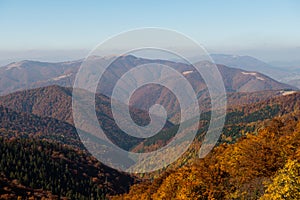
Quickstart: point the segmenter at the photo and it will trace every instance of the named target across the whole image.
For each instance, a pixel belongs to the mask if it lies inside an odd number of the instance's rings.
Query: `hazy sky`
[[[25,57],[41,52],[41,58],[46,53],[53,57],[50,52],[56,50],[78,56],[82,55],[102,41],[111,36],[127,30],[143,27],[159,27],[173,29],[191,37],[213,53],[218,52],[226,53],[249,54],[268,61],[293,59],[298,60],[300,51],[300,1],[278,0],[254,0],[248,1],[238,0],[176,1],[158,0],[144,1],[138,0],[116,1],[112,0],[100,1],[64,1],[60,0],[40,1],[6,1],[0,0],[0,60],[8,59],[17,55]]]

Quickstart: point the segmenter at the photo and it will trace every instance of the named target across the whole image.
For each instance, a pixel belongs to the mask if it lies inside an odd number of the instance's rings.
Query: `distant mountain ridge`
[[[232,67],[238,68],[249,71],[256,71],[262,73],[271,77],[277,80],[278,81],[289,84],[298,88],[300,88],[299,80],[300,74],[300,68],[295,66],[297,65],[291,63],[290,66],[285,66],[277,67],[277,64],[273,65],[262,61],[253,57],[249,56],[230,55],[224,54],[211,54],[211,56],[215,63],[219,64],[223,64],[227,66]]]
[[[20,90],[36,88],[55,84],[66,87],[72,87],[77,72],[83,60],[54,63],[24,60],[20,62],[12,63],[0,68],[0,94],[6,94]],[[247,92],[258,91],[268,89],[281,89],[285,88],[287,89],[294,88],[285,84],[281,84],[276,81],[257,72],[258,67],[254,68],[245,67],[250,73],[244,70],[244,74],[236,72],[243,72],[239,69],[229,68],[231,67],[235,67],[243,69],[244,64],[234,64],[230,60],[226,61],[228,57],[227,55],[226,58],[214,57],[216,63],[224,64],[219,66],[225,70],[220,69],[221,74],[226,83],[230,83],[229,78],[233,78],[233,74],[240,75],[240,79],[242,82],[246,79],[252,80],[248,84],[255,84],[251,87],[245,85],[247,82],[242,83],[246,86],[242,87],[240,82],[238,83],[233,81],[229,84],[226,85],[228,91],[236,90],[237,91],[252,90]],[[129,55],[118,57],[113,64],[112,71],[106,74],[109,77],[104,81],[109,81],[114,80],[126,71],[138,65],[149,63],[158,63],[170,66],[182,72],[183,73],[191,69],[189,66],[185,64],[163,60],[154,60],[134,57],[134,56]],[[265,86],[260,86],[265,82],[261,79],[254,81],[254,77],[262,77],[272,83]],[[97,57],[99,58],[95,58],[95,62],[101,62],[107,58]],[[265,63],[259,65],[264,68]],[[254,76],[253,73],[257,73],[257,76]],[[258,84],[258,86],[256,82],[262,82]],[[226,68],[227,63],[229,67]],[[241,85],[238,88],[237,85]]]
[[[24,60],[24,61],[13,63],[0,68],[0,94],[6,94],[15,91],[40,87],[48,85],[58,84],[59,85],[71,86],[72,84],[70,81],[70,76],[75,74],[81,64],[81,60],[74,61],[54,63]]]
[[[48,63],[28,61],[10,64],[0,69],[0,93],[5,94],[17,90],[21,90],[33,88],[37,88],[55,84],[65,87],[72,87],[77,72],[82,60],[77,61],[56,63]],[[140,58],[130,55],[122,56],[116,58],[100,81],[97,92],[104,94],[109,98],[116,83],[124,73],[139,65],[146,64],[161,64],[166,65],[176,70],[180,73],[189,81],[196,93],[203,110],[209,108],[209,94],[207,90],[207,86],[203,79],[195,70],[192,66],[182,63],[163,60],[157,60]],[[14,99],[12,102],[8,94],[5,98],[0,98],[3,104],[12,107],[28,112],[45,116],[53,117],[67,122],[72,123],[71,107],[72,95],[70,90],[50,87],[46,90],[41,89],[37,90],[32,90],[27,94],[21,91],[17,93],[21,95],[18,99],[14,93]],[[217,66],[223,79],[224,85],[227,93],[246,92],[250,92],[288,90],[297,90],[297,88],[279,82],[261,73],[233,68],[218,64]],[[175,96],[166,88],[151,85],[147,85],[136,90],[130,100],[130,106],[139,109],[147,111],[152,105],[157,104],[163,105],[168,112],[169,118],[174,117],[179,109],[179,105]],[[107,62],[107,59],[113,58],[92,57],[92,62],[98,63]],[[168,81],[175,87],[177,83],[176,78],[170,77]],[[112,121],[111,114],[98,116],[108,118],[105,120]],[[42,92],[38,100],[33,98],[37,98],[35,94],[37,91]],[[99,100],[103,102],[111,101],[103,96]],[[136,79],[144,79],[143,75],[139,75]],[[123,92],[127,91],[126,84],[123,88]],[[40,98],[50,96],[53,98]],[[26,98],[21,101],[25,94]],[[196,64],[202,66],[201,62]],[[57,109],[50,109],[51,106]],[[114,132],[121,132],[116,129]],[[117,134],[115,140],[118,140]],[[49,105],[46,107],[42,104]],[[111,125],[115,123],[107,123]],[[7,84],[11,86],[6,87]]]
[[[230,55],[226,54],[211,54],[211,56],[214,62],[218,64],[222,64],[231,67],[242,69],[248,71],[256,71],[262,73],[271,77],[277,80],[281,79],[285,76],[289,75],[289,74],[286,70],[272,66],[269,64],[253,57],[249,56]]]

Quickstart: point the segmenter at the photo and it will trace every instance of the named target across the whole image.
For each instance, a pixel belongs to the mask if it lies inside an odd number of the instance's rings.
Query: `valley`
[[[6,67],[5,71],[14,70],[22,70],[39,71],[46,76],[36,76],[40,79],[31,78],[32,82],[27,85],[16,84],[10,88],[2,89],[0,100],[0,140],[1,144],[0,183],[0,197],[10,199],[18,198],[73,199],[204,199],[222,199],[243,198],[250,199],[267,198],[273,195],[271,187],[280,187],[275,178],[280,175],[280,170],[288,167],[290,163],[296,165],[299,161],[299,131],[300,93],[296,87],[281,83],[259,72],[246,71],[221,65],[217,65],[224,80],[227,98],[227,112],[224,126],[216,147],[204,158],[198,158],[198,152],[208,128],[211,114],[209,94],[201,76],[193,71],[190,65],[168,61],[144,59],[131,56],[123,56],[116,60],[103,83],[108,85],[97,86],[106,94],[95,93],[95,110],[100,124],[108,138],[121,148],[134,152],[143,153],[154,151],[167,145],[177,132],[180,106],[175,96],[165,88],[152,85],[139,88],[131,98],[130,105],[119,104],[121,108],[129,105],[132,119],[139,125],[147,125],[150,121],[148,110],[153,104],[163,105],[168,112],[166,124],[158,134],[145,139],[132,137],[121,130],[116,123],[110,107],[112,100],[110,94],[111,86],[125,71],[143,63],[162,63],[172,66],[188,79],[198,95],[199,105],[202,111],[196,138],[186,152],[175,162],[157,171],[144,174],[124,173],[104,165],[86,150],[76,130],[72,113],[72,84],[81,61],[50,64],[27,61]],[[85,137],[92,138],[96,137],[87,131]],[[6,80],[7,75],[1,74],[1,80]],[[114,159],[124,159],[123,154]],[[43,68],[49,71],[44,73]],[[123,116],[122,112],[117,115]]]

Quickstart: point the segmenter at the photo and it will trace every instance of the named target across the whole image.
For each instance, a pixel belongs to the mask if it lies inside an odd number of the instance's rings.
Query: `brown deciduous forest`
[[[300,113],[298,112],[271,119],[264,123],[257,133],[250,133],[238,139],[237,143],[231,144],[223,143],[213,150],[208,156],[203,159],[195,159],[192,164],[187,165],[180,169],[163,173],[159,178],[132,186],[128,194],[112,198],[115,199],[300,199],[300,193],[299,189],[300,165]]]

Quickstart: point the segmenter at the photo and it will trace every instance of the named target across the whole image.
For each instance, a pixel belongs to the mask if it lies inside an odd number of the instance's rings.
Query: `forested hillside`
[[[19,112],[0,106],[0,199],[11,199],[34,197],[38,198],[43,197],[51,199],[58,199],[63,197],[71,199],[88,199],[92,198],[99,199],[103,199],[108,195],[123,193],[128,190],[130,185],[134,183],[134,178],[130,175],[121,173],[102,164],[93,157],[86,151],[79,138],[75,128],[71,124],[48,117],[42,117],[31,114]]]
[[[0,179],[4,184],[10,184],[11,189],[4,187],[0,190],[0,198],[5,196],[5,194],[11,194],[11,198],[19,196],[26,197],[40,195],[41,191],[50,191],[50,194],[55,195],[59,198],[64,197],[72,199],[104,199],[107,194],[113,194],[122,193],[128,190],[134,179],[128,175],[121,173],[102,164],[83,150],[75,149],[57,142],[30,138],[26,138],[12,137],[8,139],[4,136],[11,134],[2,130],[0,138],[0,154],[1,158],[0,165],[0,171],[2,175]],[[22,185],[27,187],[22,189],[17,187]],[[17,183],[13,186],[11,184],[11,182]]]
[[[267,120],[257,133],[250,133],[242,137],[234,144],[228,144],[224,143],[217,147],[208,156],[203,159],[197,159],[191,164],[177,170],[164,173],[159,178],[131,187],[130,192],[122,196],[115,197],[114,199],[260,199],[300,199],[300,194],[299,190],[300,164],[300,115],[299,111],[270,120]]]
[[[288,182],[290,178],[297,179],[296,173],[298,164],[297,144],[298,123],[300,103],[300,92],[271,91],[251,93],[230,93],[225,126],[216,148],[212,153],[202,160],[197,159],[198,152],[207,129],[210,116],[210,111],[202,112],[198,136],[187,152],[174,163],[159,171],[148,174],[137,174],[127,175],[109,168],[97,161],[86,152],[76,132],[71,115],[71,89],[53,86],[31,90],[18,92],[0,98],[0,103],[6,106],[0,106],[1,155],[1,184],[0,193],[3,198],[32,197],[82,199],[100,199],[106,197],[132,199],[138,198],[159,199],[236,199],[249,199],[268,198],[268,195],[275,195],[276,188],[281,187],[280,180],[285,177]],[[134,152],[145,152],[154,150],[167,144],[172,136],[176,133],[178,126],[168,122],[163,131],[145,140],[127,142],[126,136],[118,139]],[[115,124],[109,109],[109,98],[100,95],[96,97],[96,110],[100,123],[107,132],[109,137],[116,138],[123,134]],[[132,108],[134,119],[141,124],[146,123],[148,119],[147,112],[138,109]],[[128,191],[130,187],[129,193],[122,196],[114,196]],[[291,170],[295,174],[286,174]],[[140,183],[131,186],[136,181]]]

